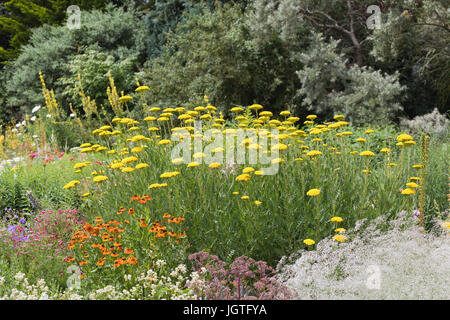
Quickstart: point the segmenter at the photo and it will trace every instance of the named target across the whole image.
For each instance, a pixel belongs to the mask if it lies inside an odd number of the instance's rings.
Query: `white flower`
[[[41,107],[42,106],[38,105],[36,106],[32,109],[32,113],[34,113],[40,110]]]
[[[26,125],[26,120],[22,121],[21,125],[24,126]]]
[[[47,118],[51,118],[52,115],[51,114],[47,114],[46,116]]]
[[[23,124],[19,123],[17,125],[16,123],[16,128],[21,128],[19,127]]]
[[[71,113],[70,116],[72,118],[74,118],[76,115],[73,113]]]
[[[36,116],[32,116],[30,119],[30,121],[35,121],[36,120]]]
[[[10,131],[14,132],[18,132],[19,131],[15,128]]]

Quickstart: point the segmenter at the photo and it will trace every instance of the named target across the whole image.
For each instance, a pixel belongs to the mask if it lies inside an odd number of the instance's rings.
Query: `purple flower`
[[[26,219],[25,218],[21,218],[19,221],[19,223],[24,224],[26,223]]]

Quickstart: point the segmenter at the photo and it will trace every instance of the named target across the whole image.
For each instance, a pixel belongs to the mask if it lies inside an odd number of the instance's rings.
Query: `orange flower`
[[[114,247],[118,247],[121,246],[121,243],[117,242],[114,242],[113,245]]]
[[[137,263],[137,259],[133,256],[130,256],[126,261],[126,263],[131,264],[135,264]]]
[[[86,261],[80,261],[79,264],[81,266],[88,264],[88,261],[84,260]]]
[[[117,257],[120,255],[117,253],[111,253],[111,255],[110,253],[111,257]]]
[[[93,221],[96,223],[103,223],[103,219],[100,217],[95,217],[97,218]]]
[[[163,218],[165,219],[173,217],[169,214],[168,213],[164,213]]]
[[[135,195],[136,196],[131,197],[131,201],[132,201],[140,200],[140,197]]]
[[[128,248],[126,248],[124,252],[124,254],[128,254],[126,255],[130,254],[133,254],[134,252],[132,249]]]
[[[132,208],[131,207],[128,211],[128,213],[132,215],[133,214],[135,213],[135,210]]]
[[[114,268],[115,268],[119,267],[122,263],[122,260],[120,258],[114,261],[114,266],[113,264]]]
[[[140,226],[145,228],[146,227],[149,225],[145,222],[145,219],[141,219],[140,222]]]
[[[103,266],[105,262],[104,258],[101,258],[101,259],[97,261],[96,265],[99,266]]]
[[[73,257],[69,258],[66,258],[65,261],[67,262],[71,262],[75,260],[75,258]]]

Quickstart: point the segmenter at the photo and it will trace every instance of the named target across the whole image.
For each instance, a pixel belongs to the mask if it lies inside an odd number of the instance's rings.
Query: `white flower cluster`
[[[300,299],[450,299],[450,239],[444,229],[440,235],[426,232],[414,224],[413,218],[407,217],[402,217],[392,222],[387,232],[380,232],[380,225],[386,225],[386,219],[381,218],[368,223],[362,220],[349,234],[350,241],[343,243],[337,243],[328,238],[319,242],[315,251],[299,251],[300,256],[291,266],[285,262],[289,259],[285,257],[279,265],[281,280],[291,289],[297,292]]]
[[[129,300],[152,299],[161,299],[182,300],[197,299],[192,290],[185,287],[185,283],[189,281],[197,281],[198,276],[194,273],[188,275],[186,266],[181,264],[171,271],[167,271],[169,276],[164,275],[166,272],[165,268],[166,262],[162,260],[158,260],[156,270],[149,270],[135,279],[129,274],[124,275],[125,283],[122,284],[124,288],[118,289],[111,284],[84,294],[80,290],[68,289],[63,292],[58,292],[50,293],[48,288],[44,280],[38,280],[36,284],[30,285],[24,273],[20,272],[15,275],[11,280],[12,288],[8,288],[5,277],[0,277],[0,300],[97,300]]]

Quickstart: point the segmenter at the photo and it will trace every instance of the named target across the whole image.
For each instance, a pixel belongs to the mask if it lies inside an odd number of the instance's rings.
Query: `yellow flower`
[[[86,148],[91,146],[91,144],[89,143],[85,143],[81,145],[80,144],[80,148]]]
[[[312,150],[308,152],[307,155],[308,156],[312,157],[321,155],[324,154],[320,151],[316,150]]]
[[[280,158],[275,158],[277,159],[272,159],[271,163],[274,164],[284,162],[284,160]]]
[[[119,98],[119,102],[122,103],[124,103],[128,101],[134,99],[130,96],[126,95],[127,96],[123,96]]]
[[[290,111],[287,110],[285,111],[280,112],[280,115],[283,116],[289,116],[291,114]]]
[[[82,196],[82,197],[86,197],[90,195],[90,194],[88,191],[86,194],[85,192]]]
[[[367,134],[375,133],[374,132],[374,130],[370,129],[368,129],[364,132]]]
[[[147,86],[140,86],[134,91],[139,92],[149,91],[151,89]]]
[[[250,167],[247,167],[243,169],[242,173],[246,174],[244,173],[249,173],[255,171],[254,168]]]
[[[149,189],[159,188],[166,187],[169,185],[166,183],[161,184],[155,183],[156,184],[151,184],[149,187]]]
[[[367,140],[363,138],[359,138],[355,140],[357,141],[355,142],[365,143],[366,141]]]
[[[338,233],[344,232],[347,230],[344,228],[336,228],[334,231]]]
[[[231,194],[236,195],[240,194],[238,193],[240,192],[234,192]]]
[[[380,152],[385,153],[390,153],[391,150],[388,148],[382,148],[380,151]]]
[[[311,239],[306,239],[302,242],[305,244],[309,246],[314,245],[315,243],[315,241]]]
[[[188,164],[187,167],[196,167],[200,165],[200,163],[196,162],[192,162]]]
[[[263,203],[261,201],[255,200],[254,203],[256,205],[260,205]]]
[[[414,139],[411,137],[413,136],[411,136],[407,134],[400,134],[396,139],[397,141],[402,142],[410,140]]]
[[[145,168],[150,166],[146,163],[140,163],[138,164],[137,164],[135,168],[138,169],[140,169]]]
[[[83,163],[79,163],[75,164],[73,168],[75,169],[79,169],[87,166],[89,163],[85,162],[81,162]]]
[[[137,153],[142,151],[144,149],[141,147],[135,147],[131,149],[131,152]]]
[[[119,163],[114,163],[109,166],[113,169],[116,169],[124,167],[125,165],[124,163],[118,162]]]
[[[263,175],[263,171],[261,170],[256,170],[258,171],[254,171],[255,176],[256,175],[260,175],[259,176]]]
[[[122,172],[127,173],[134,171],[135,169],[131,167],[125,167],[121,169]]]
[[[239,175],[237,178],[236,176],[236,181],[249,181],[251,178],[252,177],[248,174],[243,174]]]
[[[346,117],[343,115],[336,115],[332,118],[335,120],[342,120]]]
[[[215,169],[216,168],[220,167],[222,165],[219,163],[212,163],[207,167]]]
[[[244,200],[249,200],[249,196],[242,196],[241,199]]]
[[[401,193],[404,195],[411,195],[416,193],[417,192],[413,189],[411,188],[408,188],[404,189]]]
[[[254,104],[248,107],[248,108],[252,110],[259,110],[263,108],[261,105],[257,104]]]
[[[138,158],[134,156],[130,156],[132,157],[128,157],[121,160],[121,161],[123,164],[127,164],[138,160]]]
[[[396,166],[398,164],[394,163],[388,163],[387,166],[392,167]]]
[[[308,115],[306,118],[306,119],[311,120],[313,120],[317,118],[317,115]]]
[[[449,230],[450,230],[450,222],[446,221],[447,222],[444,222],[441,224],[442,228]]]
[[[418,169],[425,167],[421,164],[416,164],[411,167]]]
[[[171,140],[165,139],[161,140],[157,143],[160,145],[166,145],[171,143]]]
[[[336,216],[337,217],[333,217],[329,220],[332,222],[338,223],[343,221],[344,220],[340,217]]]
[[[360,154],[360,156],[366,156],[368,157],[376,155],[372,152],[370,151],[369,151],[362,151]]]
[[[176,176],[180,174],[180,172],[176,171],[172,172],[166,172],[160,175],[160,178],[171,178]]]
[[[306,193],[308,197],[309,196],[318,196],[320,194],[320,190],[318,189],[311,189]]]
[[[348,239],[345,235],[339,234],[334,236],[333,236],[332,240],[335,241],[340,242],[344,242],[348,240]]]
[[[410,183],[406,183],[406,186],[413,188],[418,188],[419,186],[419,185],[413,182],[408,182]]]
[[[97,176],[93,178],[93,181],[96,182],[100,182],[108,180],[108,177],[104,176]]]
[[[243,108],[239,107],[235,107],[233,108],[229,111],[236,113],[243,111]]]
[[[149,111],[152,112],[156,112],[161,110],[161,108],[157,107],[152,107],[154,108],[150,108]]]

